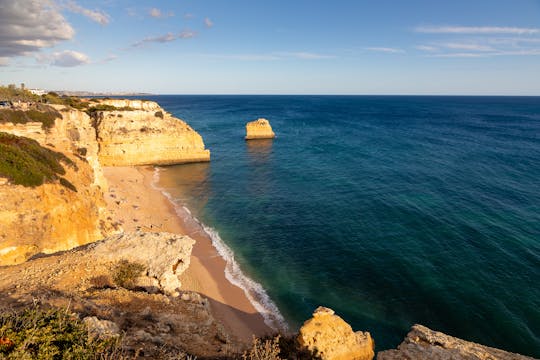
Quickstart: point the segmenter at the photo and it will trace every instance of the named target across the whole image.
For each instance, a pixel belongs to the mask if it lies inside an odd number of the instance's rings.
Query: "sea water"
[[[332,308],[356,330],[370,331],[379,350],[396,347],[415,322],[454,336],[540,358],[540,97],[276,96],[156,96],[151,98],[199,132],[213,155],[210,163],[161,167],[159,183],[177,205],[187,208],[205,227],[230,264],[228,277],[250,292],[259,309],[283,315],[292,330],[296,330],[319,304]],[[277,136],[274,140],[244,141],[245,123],[260,117],[268,118]]]

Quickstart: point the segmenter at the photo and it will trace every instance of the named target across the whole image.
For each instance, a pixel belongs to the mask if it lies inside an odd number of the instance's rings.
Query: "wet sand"
[[[194,291],[209,299],[214,317],[222,322],[225,327],[233,334],[242,340],[251,341],[252,335],[260,336],[273,332],[265,323],[262,316],[253,306],[246,296],[243,290],[229,282],[225,276],[225,261],[217,252],[213,246],[211,238],[204,231],[199,224],[186,214],[178,214],[169,200],[158,190],[152,186],[154,171],[153,167],[104,167],[104,173],[109,185],[109,192],[105,194],[109,216],[115,221],[119,222],[125,231],[163,231],[187,235],[196,240],[188,270],[181,276],[182,290]]]

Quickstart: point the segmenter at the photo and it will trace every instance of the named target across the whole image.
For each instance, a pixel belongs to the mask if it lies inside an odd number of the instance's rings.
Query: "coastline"
[[[212,240],[200,223],[187,216],[180,216],[171,201],[158,189],[154,185],[154,167],[103,167],[104,174],[109,184],[109,190],[105,196],[109,216],[115,221],[119,222],[125,232],[139,230],[153,232],[168,232],[188,235],[196,241],[192,253],[190,266],[180,278],[183,290],[196,292],[209,299],[214,317],[224,325],[230,334],[246,342],[251,341],[253,335],[262,336],[275,332],[265,323],[264,318],[248,298],[242,289],[229,281],[226,276],[226,262],[213,245]]]

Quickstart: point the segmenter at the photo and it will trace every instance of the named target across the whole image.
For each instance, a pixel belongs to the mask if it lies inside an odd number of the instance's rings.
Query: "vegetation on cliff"
[[[45,182],[51,182],[58,179],[62,185],[76,192],[75,187],[67,180],[59,176],[67,173],[61,163],[63,163],[73,167],[77,167],[70,159],[60,152],[56,152],[41,146],[37,141],[23,137],[16,136],[11,134],[0,132],[0,176],[8,178],[11,183],[18,185],[28,186],[32,187],[41,185]]]
[[[28,110],[14,109],[0,109],[0,123],[25,124],[31,122],[40,122],[43,129],[49,129],[54,126],[54,123],[57,118],[61,118],[61,114],[52,107],[45,105],[35,103],[32,108]]]
[[[0,359],[112,359],[126,359],[119,349],[120,338],[116,337],[105,339],[90,336],[86,324],[77,317],[64,310],[56,309],[46,310],[39,307],[32,307],[20,312],[5,312],[0,315]]]
[[[25,89],[17,88],[14,86],[0,86],[0,101],[22,101],[26,102],[33,101],[39,101],[40,96],[36,95]]]

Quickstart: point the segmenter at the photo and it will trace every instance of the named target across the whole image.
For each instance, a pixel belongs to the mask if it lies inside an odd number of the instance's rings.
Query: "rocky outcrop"
[[[173,117],[154,102],[147,101],[107,100],[104,104],[117,106],[124,105],[132,108],[127,110],[121,108],[111,111],[99,111],[94,114],[98,143],[100,148],[99,157],[102,166],[122,166],[137,165],[160,164],[164,165],[194,162],[210,161],[210,151],[205,148],[202,137],[187,124],[181,120]]]
[[[146,268],[144,278],[141,282],[155,285],[159,291],[169,295],[179,295],[178,291],[181,286],[179,277],[189,266],[192,248],[195,241],[187,236],[182,236],[169,233],[157,233],[137,232],[128,234],[125,233],[110,237],[105,241],[100,241],[90,245],[78,256],[85,256],[96,259],[96,261],[112,263],[121,259],[130,262],[142,264]]]
[[[324,360],[371,360],[374,356],[374,343],[369,333],[359,331],[355,333],[350,326],[340,317],[334,314],[333,310],[319,306],[315,311],[312,318],[306,321],[300,330],[298,337],[298,342],[301,347],[313,353],[317,356]]]
[[[377,360],[408,360],[419,359],[442,360],[534,360],[533,358],[485,346],[450,336],[440,332],[434,331],[422,325],[414,325],[403,342],[399,346],[397,350],[390,350],[379,352],[377,356]]]
[[[179,358],[184,351],[201,358],[215,358],[239,350],[242,344],[213,317],[209,300],[197,293],[181,291],[179,278],[189,264],[191,249],[194,242],[190,237],[167,233],[151,233],[136,232],[126,233],[61,253],[35,258],[22,264],[0,268],[0,311],[25,309],[40,304],[45,307],[67,308],[85,321],[92,336],[109,337],[122,333],[122,350],[131,355],[138,353],[137,358],[156,359]],[[150,292],[140,286],[129,290],[116,282],[117,264],[123,261],[142,264],[143,268],[137,282],[154,283],[156,288]]]
[[[271,139],[275,137],[275,135],[269,122],[269,121],[263,118],[258,118],[260,119],[254,121],[246,123],[246,135],[245,140],[257,139]]]
[[[112,106],[118,108],[130,108],[135,110],[154,111],[163,111],[163,110],[158,103],[151,101],[141,100],[133,99],[135,100],[127,99],[99,99],[98,103],[104,105]]]

